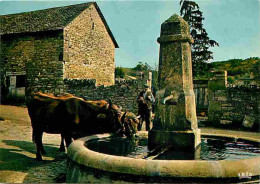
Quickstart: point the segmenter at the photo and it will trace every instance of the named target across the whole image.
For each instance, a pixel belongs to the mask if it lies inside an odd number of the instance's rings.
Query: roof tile
[[[29,32],[34,32],[52,30],[56,30],[64,28],[67,24],[68,24],[77,16],[83,11],[89,7],[89,6],[94,3],[83,3],[85,4],[80,4],[62,7],[52,8],[48,9],[29,12],[23,13],[13,14],[0,16],[0,34],[24,33]]]

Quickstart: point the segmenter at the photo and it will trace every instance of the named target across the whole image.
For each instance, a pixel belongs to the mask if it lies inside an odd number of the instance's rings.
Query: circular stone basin
[[[69,164],[66,178],[68,183],[79,182],[114,182],[118,181],[137,182],[184,182],[198,181],[203,182],[216,181],[221,182],[242,181],[250,179],[255,179],[259,174],[260,157],[258,145],[253,145],[260,140],[241,136],[238,140],[234,141],[226,138],[238,138],[231,135],[206,135],[202,140],[201,152],[197,158],[186,153],[181,153],[174,154],[170,151],[157,158],[149,159],[142,159],[141,155],[148,151],[146,146],[147,132],[139,132],[140,138],[139,144],[132,144],[137,141],[130,141],[120,138],[126,142],[119,145],[118,139],[111,138],[109,134],[101,134],[82,138],[73,142],[68,149]],[[211,145],[215,140],[218,145]],[[108,144],[108,140],[112,140],[112,144]],[[174,157],[175,154],[181,157]],[[218,140],[215,138],[221,136]],[[221,139],[228,140],[225,142]]]
[[[147,156],[150,152],[148,148],[148,141],[147,137],[140,137],[134,140],[126,137],[109,137],[98,139],[94,139],[86,142],[85,145],[88,149],[101,153],[118,156],[122,156],[132,158],[139,158],[157,160],[209,160],[244,159],[246,158],[260,156],[260,149],[257,143],[243,140],[228,138],[222,138],[210,136],[204,136],[201,140],[201,147],[196,151],[197,153],[169,149],[164,152],[157,155],[152,155],[149,157]]]

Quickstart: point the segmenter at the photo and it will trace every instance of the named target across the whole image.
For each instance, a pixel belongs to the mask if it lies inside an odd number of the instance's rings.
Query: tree
[[[256,80],[260,81],[260,61],[258,57],[258,61],[252,66],[251,71],[251,73],[252,71],[254,75]]]
[[[196,2],[187,0],[180,0],[181,9],[180,10],[180,14],[183,18],[186,22],[187,21],[190,27],[190,33],[195,42],[191,45],[192,56],[193,74],[194,76],[201,75],[205,74],[209,69],[210,65],[206,65],[208,60],[213,59],[213,52],[207,50],[211,47],[218,46],[220,45],[214,40],[210,40],[206,31],[203,27],[203,23],[201,22],[205,19],[202,15],[203,13],[199,10],[199,6]]]
[[[125,73],[122,67],[116,67],[115,70],[115,78],[124,78],[125,77]]]
[[[144,62],[146,63],[140,62],[132,69],[135,70],[142,71],[146,71],[151,70],[151,68],[148,63]]]

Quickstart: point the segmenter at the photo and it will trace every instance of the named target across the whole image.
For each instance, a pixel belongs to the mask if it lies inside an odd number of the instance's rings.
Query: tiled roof
[[[89,2],[91,3],[86,3],[67,6],[47,9],[15,14],[5,15],[0,16],[0,35],[19,33],[24,33],[33,32],[46,31],[63,29],[67,25],[83,11],[89,7],[92,3],[95,6],[106,27],[108,32],[112,39],[116,47],[118,48],[118,45],[112,33],[105,20],[105,19],[98,6],[95,2]]]

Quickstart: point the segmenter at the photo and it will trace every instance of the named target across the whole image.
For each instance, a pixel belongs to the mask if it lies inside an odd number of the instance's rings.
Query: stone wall
[[[136,99],[142,89],[143,91],[143,86],[146,81],[147,80],[116,80],[116,81],[115,85],[109,86],[95,86],[95,80],[90,80],[86,79],[81,80],[77,79],[65,79],[64,82],[66,89],[67,92],[75,95],[81,97],[86,100],[99,100],[103,99],[106,100],[110,99],[113,103],[119,106],[121,106],[123,111],[127,110],[136,113],[138,109]]]
[[[1,73],[4,77],[4,83],[8,89],[12,83],[11,79],[16,79],[16,84],[14,84],[14,89],[17,84],[17,80],[19,76],[24,75],[24,88],[27,87],[27,92],[39,91],[57,93],[63,92],[63,64],[62,60],[63,36],[61,31],[46,31],[48,32],[43,32],[23,34],[18,34],[6,35],[2,36],[1,43],[1,66],[3,66]]]
[[[209,96],[208,119],[213,125],[220,126],[230,126],[233,128],[250,128],[255,129],[259,127],[260,119],[260,88],[257,86],[243,86],[229,87],[226,85],[225,78],[216,78],[209,81]]]
[[[114,56],[115,46],[101,18],[94,5],[90,5],[90,7],[84,11],[78,16],[68,25],[64,28],[64,59],[65,63],[64,70],[64,78],[73,79],[96,79],[97,85],[105,85],[105,86],[114,84],[114,75],[115,67]]]
[[[147,75],[146,78],[137,80],[115,80],[116,84],[112,86],[96,86],[96,81],[93,79],[65,79],[64,81],[66,88],[64,91],[75,95],[83,98],[87,100],[97,100],[104,99],[106,100],[111,99],[116,105],[121,105],[123,109],[129,110],[137,113],[137,108],[136,99],[141,90],[143,85],[147,79]],[[198,81],[194,81],[194,89],[196,97],[197,107],[197,113],[203,112],[207,112],[208,104],[207,91],[208,81],[200,80],[196,80]]]

